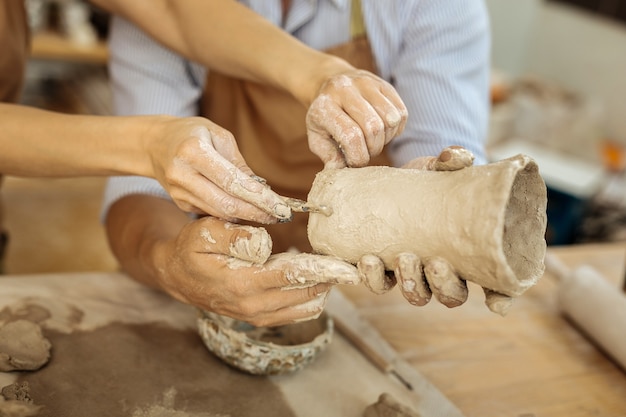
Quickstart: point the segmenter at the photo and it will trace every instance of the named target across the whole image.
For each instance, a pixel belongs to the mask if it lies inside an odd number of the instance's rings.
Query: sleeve
[[[109,69],[115,114],[120,115],[134,115],[165,114],[184,117],[197,115],[198,101],[202,93],[206,72],[202,66],[188,61],[163,47],[131,23],[119,17],[114,17],[111,24],[109,40]],[[167,193],[156,180],[142,177],[121,176],[109,178],[105,190],[101,216],[104,220],[111,205],[120,198],[132,194],[148,194],[166,198],[170,198]]]
[[[415,5],[404,16],[403,31],[397,55],[389,70],[389,78],[408,107],[409,117],[404,132],[391,143],[389,150],[394,165],[400,166],[418,156],[437,155],[445,146],[460,145],[472,151],[476,157],[475,164],[486,163],[485,144],[489,113],[490,32],[487,10],[482,0],[425,0],[410,2]]]

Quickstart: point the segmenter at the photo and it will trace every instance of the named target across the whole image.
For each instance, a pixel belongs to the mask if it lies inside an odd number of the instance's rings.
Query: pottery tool
[[[332,214],[332,210],[330,207],[323,205],[316,206],[305,201],[294,198],[285,198],[285,202],[292,210],[296,212],[311,213],[318,213],[326,215],[324,216],[329,216]]]
[[[563,314],[568,318],[604,352],[626,371],[626,295],[613,285],[592,267],[584,265],[572,271],[553,255],[548,254],[545,259],[546,270],[556,276],[559,281],[559,288],[557,293],[559,306]]]

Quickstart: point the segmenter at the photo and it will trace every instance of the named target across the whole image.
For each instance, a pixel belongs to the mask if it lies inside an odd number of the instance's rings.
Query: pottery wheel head
[[[226,363],[245,372],[258,375],[272,375],[293,372],[301,369],[313,361],[331,343],[333,331],[333,322],[330,316],[324,313],[318,319],[277,327],[255,327],[249,324],[228,317],[201,310],[197,322],[199,334],[208,349]]]

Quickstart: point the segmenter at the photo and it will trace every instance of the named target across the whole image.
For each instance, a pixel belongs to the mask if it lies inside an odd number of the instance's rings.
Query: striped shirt
[[[408,109],[409,117],[404,132],[389,144],[389,156],[397,167],[419,156],[437,155],[447,145],[461,145],[476,154],[476,163],[485,163],[484,146],[489,110],[490,31],[487,12],[483,0],[361,0],[364,23],[380,75],[395,87]],[[133,25],[119,17],[114,17],[110,31],[110,71],[116,113],[120,115],[153,114],[168,114],[176,116],[195,116],[207,71],[200,65],[189,61],[161,46]],[[293,0],[286,22],[282,22],[281,0],[240,0],[244,4],[311,47],[322,50],[350,41],[350,0]],[[168,197],[157,181],[139,177],[114,177],[109,181],[105,194],[104,210],[123,195],[143,193]]]

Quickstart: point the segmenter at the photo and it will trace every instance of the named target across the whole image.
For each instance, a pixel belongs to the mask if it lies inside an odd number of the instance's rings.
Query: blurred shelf
[[[100,41],[93,45],[81,45],[72,42],[58,33],[50,31],[43,31],[33,35],[31,47],[31,58],[38,59],[67,61],[81,63],[106,64],[108,57],[108,49],[105,41]]]

